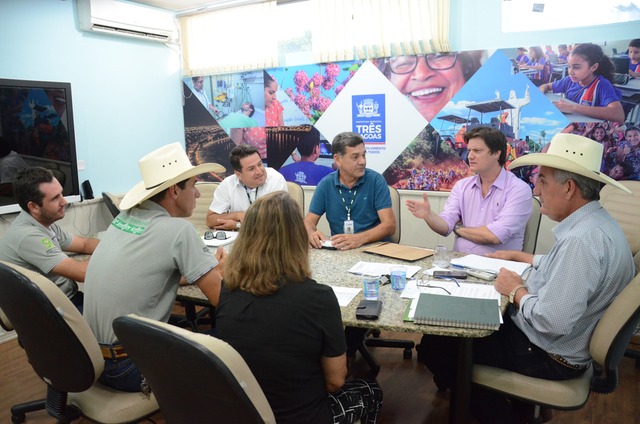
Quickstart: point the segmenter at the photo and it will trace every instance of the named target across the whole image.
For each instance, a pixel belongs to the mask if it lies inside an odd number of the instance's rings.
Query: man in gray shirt
[[[13,222],[0,241],[0,259],[43,274],[57,285],[82,312],[83,293],[79,291],[77,282],[84,282],[88,262],[75,260],[67,256],[66,252],[85,254],[92,254],[99,242],[97,239],[75,236],[59,227],[56,222],[64,217],[67,203],[62,194],[62,187],[50,170],[39,167],[32,167],[24,170],[17,175],[13,183],[15,196],[22,210]]]

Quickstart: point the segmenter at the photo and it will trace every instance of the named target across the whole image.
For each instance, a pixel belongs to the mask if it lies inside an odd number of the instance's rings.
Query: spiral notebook
[[[418,298],[413,318],[414,323],[453,327],[496,330],[500,327],[500,312],[498,300],[494,299],[467,298],[448,295],[439,295],[428,293],[421,293]]]

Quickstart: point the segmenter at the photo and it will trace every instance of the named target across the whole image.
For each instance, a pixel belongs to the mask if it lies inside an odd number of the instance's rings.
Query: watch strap
[[[508,297],[509,299],[509,303],[514,303],[516,294],[517,294],[517,291],[523,288],[526,288],[526,286],[521,284],[521,285],[516,286],[510,293]]]

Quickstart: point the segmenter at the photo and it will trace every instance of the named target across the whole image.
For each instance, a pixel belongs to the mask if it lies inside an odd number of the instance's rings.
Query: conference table
[[[385,330],[395,332],[417,333],[458,337],[458,347],[456,389],[452,391],[450,400],[449,423],[468,423],[472,365],[472,342],[474,338],[487,337],[493,330],[470,329],[416,324],[402,320],[411,299],[401,297],[401,291],[393,290],[390,284],[380,286],[379,297],[383,305],[379,320],[356,320],[356,307],[363,298],[362,290],[345,306],[341,307],[342,319],[345,326]],[[422,271],[432,267],[432,257],[410,262],[363,252],[363,248],[346,251],[315,249],[310,249],[310,260],[314,281],[338,288],[346,287],[353,288],[362,288],[362,277],[347,271],[360,261],[389,264],[401,264],[407,266],[417,266],[421,268],[415,276],[423,275]],[[177,300],[208,306],[208,300],[196,285],[188,285],[179,287]],[[503,295],[501,305],[504,312],[507,302]],[[486,281],[469,278],[466,282],[472,281],[486,283]]]

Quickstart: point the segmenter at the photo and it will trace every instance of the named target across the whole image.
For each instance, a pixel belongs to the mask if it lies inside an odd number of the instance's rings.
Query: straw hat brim
[[[530,165],[537,165],[544,166],[567,171],[601,182],[605,184],[609,184],[628,193],[632,193],[629,189],[615,180],[600,172],[591,170],[579,164],[564,157],[548,153],[533,153],[517,158],[509,164],[508,169],[511,170],[518,167]]]
[[[221,173],[225,172],[225,168],[219,164],[213,163],[207,163],[196,166],[185,171],[157,186],[148,190],[145,186],[144,181],[137,183],[133,188],[129,190],[123,198],[120,204],[120,209],[125,210],[129,209],[137,205],[159,193],[169,187],[177,183],[197,175],[210,172]]]

